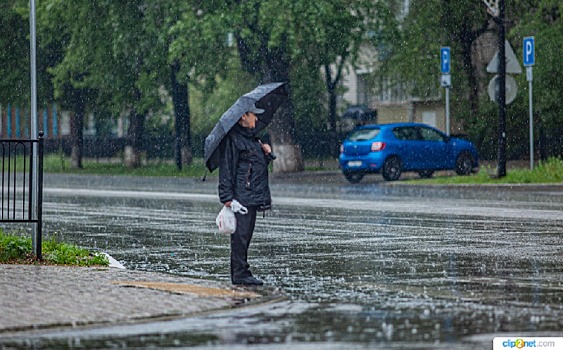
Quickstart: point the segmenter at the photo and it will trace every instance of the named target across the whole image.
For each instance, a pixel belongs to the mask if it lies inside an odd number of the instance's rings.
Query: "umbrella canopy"
[[[359,122],[364,121],[375,121],[376,115],[376,111],[371,109],[364,105],[354,105],[347,108],[343,113],[341,117],[343,119],[352,119]]]
[[[285,83],[271,83],[258,86],[250,92],[240,97],[222,116],[209,135],[205,138],[204,153],[204,157],[207,168],[212,172],[219,166],[219,146],[227,134],[231,129],[240,119],[243,114],[248,111],[254,109],[253,106],[265,110],[263,113],[258,115],[258,120],[256,124],[256,132],[263,130],[271,121],[276,111],[287,96],[287,92],[285,87]]]

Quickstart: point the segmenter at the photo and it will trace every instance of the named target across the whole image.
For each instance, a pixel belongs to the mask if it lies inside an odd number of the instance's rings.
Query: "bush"
[[[57,242],[54,237],[42,242],[43,261],[37,260],[32,251],[32,242],[31,238],[17,235],[6,234],[0,229],[0,263],[41,263],[60,265],[91,266],[109,266],[109,261],[105,255],[94,253],[90,253],[88,250],[69,244]]]
[[[9,235],[4,235],[4,233],[0,231],[0,262],[5,262],[29,255],[32,253],[32,249],[31,238],[27,238]]]

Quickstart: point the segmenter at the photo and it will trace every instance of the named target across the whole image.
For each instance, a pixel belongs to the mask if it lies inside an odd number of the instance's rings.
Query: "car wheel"
[[[431,178],[433,176],[434,172],[435,171],[428,170],[424,170],[426,171],[421,171],[419,172],[419,176],[424,179]]]
[[[389,181],[393,181],[398,180],[401,175],[402,171],[402,161],[397,157],[392,157],[387,159],[383,165],[382,170],[382,175],[385,180]]]
[[[358,183],[363,179],[364,175],[363,173],[355,172],[351,173],[345,173],[344,175],[347,180],[348,181],[353,184],[357,184]]]
[[[473,158],[469,153],[465,152],[462,152],[458,157],[456,161],[455,172],[459,175],[468,175],[472,172],[473,168],[473,162],[474,164]]]

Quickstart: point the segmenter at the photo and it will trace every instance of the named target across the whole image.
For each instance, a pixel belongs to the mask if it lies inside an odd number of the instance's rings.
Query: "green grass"
[[[105,255],[92,253],[85,249],[67,243],[57,242],[54,237],[42,242],[42,249],[43,261],[38,261],[33,253],[31,237],[27,237],[20,235],[4,233],[0,228],[0,263],[31,264],[37,264],[41,263],[46,264],[61,265],[84,266],[109,266],[109,261]]]
[[[44,159],[44,173],[64,173],[118,175],[149,176],[190,177],[203,177],[205,173],[205,166],[202,158],[195,158],[193,162],[189,167],[184,167],[180,172],[177,168],[172,162],[158,161],[151,161],[144,165],[138,168],[128,168],[121,162],[112,162],[104,160],[97,161],[88,159],[84,160],[82,169],[74,169],[70,167],[70,161],[68,157],[62,157],[59,155],[47,155]]]
[[[506,177],[498,178],[495,176],[496,172],[494,169],[487,167],[481,167],[479,173],[467,176],[447,176],[437,177],[430,179],[420,179],[405,181],[406,183],[421,184],[528,184],[551,183],[559,183],[563,182],[563,160],[556,158],[550,158],[544,162],[540,162],[533,170],[519,169],[514,169],[507,171]]]

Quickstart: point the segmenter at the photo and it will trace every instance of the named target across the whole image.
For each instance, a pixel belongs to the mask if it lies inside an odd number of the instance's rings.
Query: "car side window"
[[[393,133],[398,140],[409,141],[414,141],[419,140],[418,134],[416,129],[412,127],[398,127],[393,129]]]
[[[436,131],[432,129],[426,128],[420,128],[421,135],[423,140],[428,141],[445,141],[445,139],[443,135]]]

